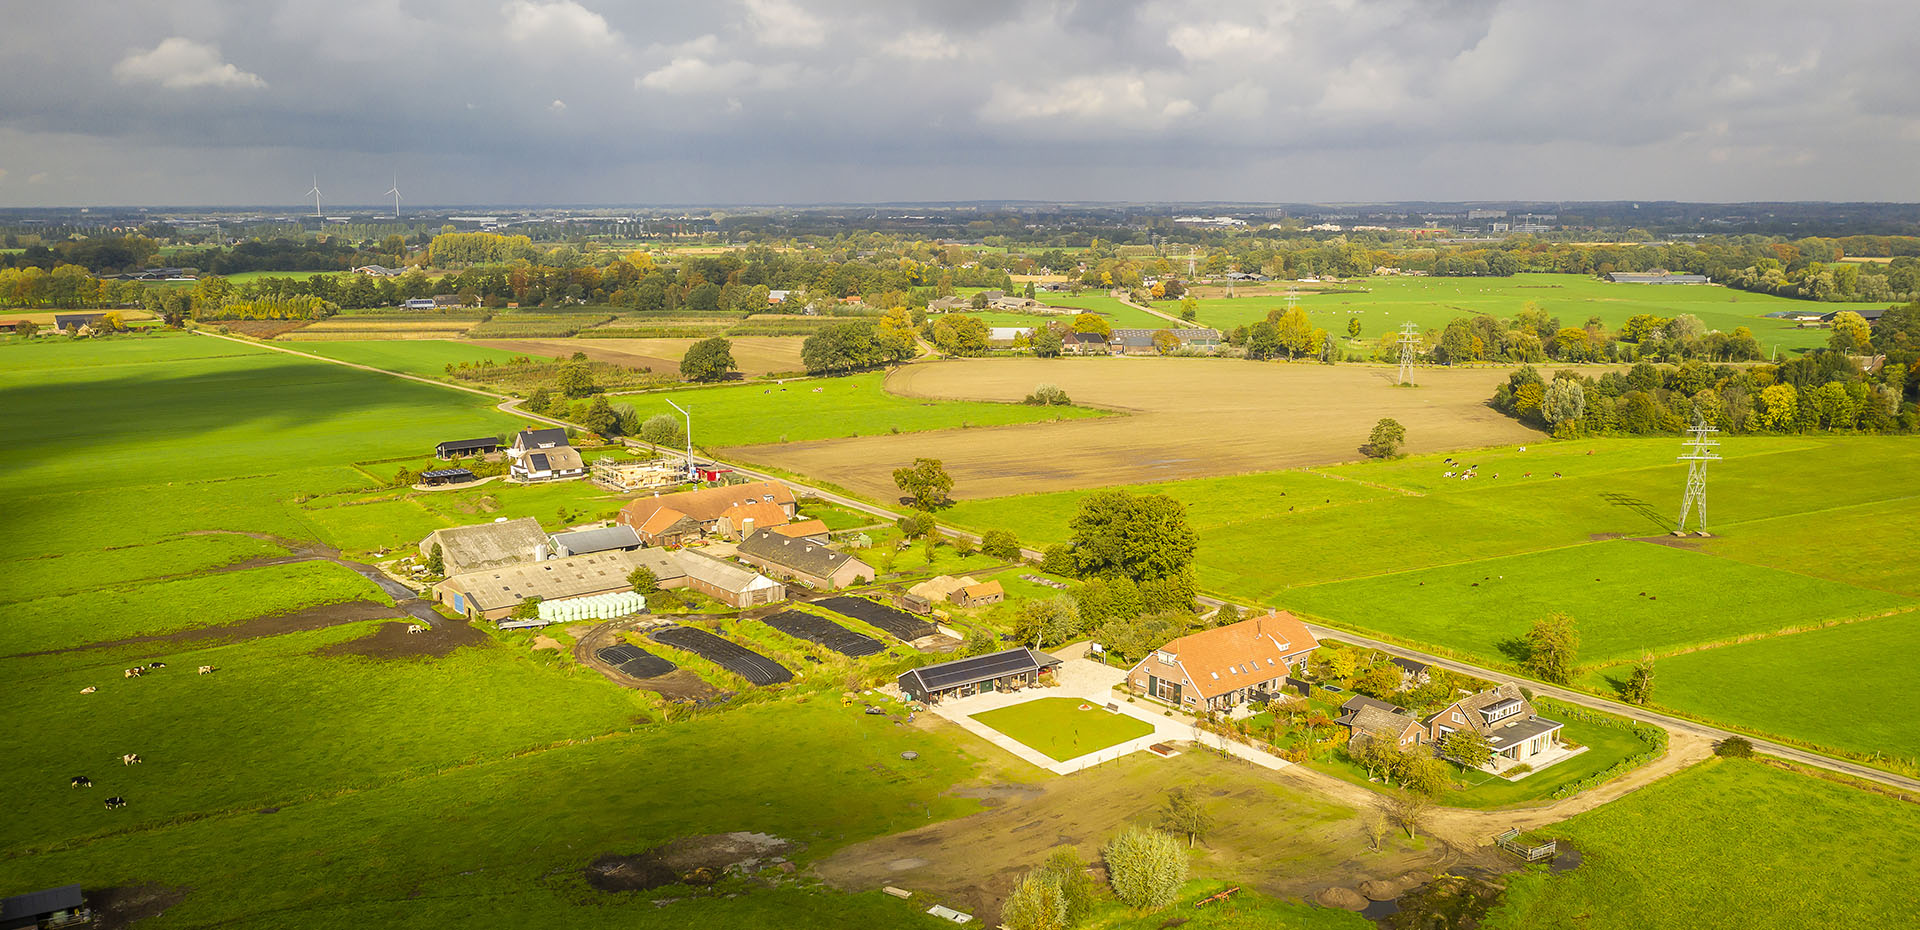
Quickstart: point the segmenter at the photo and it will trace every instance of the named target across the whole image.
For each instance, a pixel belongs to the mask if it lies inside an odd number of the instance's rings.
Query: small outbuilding
[[[448,459],[463,456],[492,453],[498,451],[501,445],[497,437],[483,437],[481,438],[440,442],[436,446],[436,456],[441,459]]]
[[[26,928],[65,928],[91,925],[94,916],[85,904],[82,888],[78,883],[0,899],[0,930],[22,930]]]
[[[911,700],[931,704],[947,698],[968,696],[1041,684],[1042,675],[1050,672],[1061,664],[1059,659],[1045,653],[1022,647],[927,666],[909,671],[899,676],[897,680],[904,695]]]
[[[425,471],[420,474],[420,484],[427,486],[438,486],[462,484],[477,480],[475,474],[467,468],[446,468]]]
[[[1005,596],[1002,585],[996,580],[965,586],[955,590],[949,596],[950,601],[955,605],[962,608],[974,608],[1002,602]]]

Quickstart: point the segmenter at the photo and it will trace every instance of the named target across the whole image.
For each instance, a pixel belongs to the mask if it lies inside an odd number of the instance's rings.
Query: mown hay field
[[[886,395],[902,399],[1017,402],[1042,382],[1061,386],[1075,403],[1128,414],[1120,418],[1086,419],[920,436],[876,435],[851,423],[834,439],[803,443],[801,429],[788,430],[788,444],[726,450],[734,456],[827,480],[882,501],[897,497],[890,471],[920,455],[941,459],[955,480],[954,497],[966,500],[1027,493],[1215,476],[1357,460],[1375,420],[1393,416],[1407,428],[1407,448],[1422,451],[1522,442],[1539,434],[1484,405],[1504,373],[1490,369],[1422,371],[1420,389],[1395,388],[1392,368],[1263,363],[1226,358],[979,359],[904,366],[886,376]]]

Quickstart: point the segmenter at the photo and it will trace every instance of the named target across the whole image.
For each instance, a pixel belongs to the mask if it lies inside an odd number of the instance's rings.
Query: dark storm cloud
[[[1911,3],[1583,4],[1521,0],[1434,0],[851,3],[846,0],[726,0],[705,4],[638,4],[596,0],[188,0],[167,4],[12,4],[0,43],[0,204],[125,203],[271,203],[295,201],[317,171],[334,202],[372,202],[396,171],[416,202],[566,202],[898,200],[1009,197],[1048,199],[1322,199],[1451,198],[1914,199],[1908,168],[1920,143],[1920,68],[1908,50],[1920,13]]]

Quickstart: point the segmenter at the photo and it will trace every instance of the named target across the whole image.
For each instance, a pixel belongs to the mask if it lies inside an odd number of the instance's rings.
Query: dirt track
[[[1507,375],[1505,369],[1421,369],[1418,389],[1394,386],[1395,369],[1379,366],[1258,363],[1232,360],[1165,358],[1097,358],[1093,359],[978,359],[900,367],[886,378],[887,391],[907,396],[1016,402],[1043,381],[1060,385],[1078,403],[1125,411],[1126,417],[756,446],[722,450],[726,456],[822,478],[882,501],[898,496],[890,471],[918,456],[939,458],[955,480],[954,497],[965,499],[1252,472],[1356,460],[1375,421],[1391,416],[1407,427],[1407,450],[1413,453],[1525,442],[1541,436],[1484,404]]]

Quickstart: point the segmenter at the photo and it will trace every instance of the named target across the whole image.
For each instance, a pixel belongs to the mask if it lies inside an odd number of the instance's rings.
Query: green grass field
[[[1100,294],[1075,296],[1046,293],[1035,297],[1043,303],[1050,306],[1074,308],[1102,314],[1114,328],[1137,328],[1156,329],[1165,328],[1172,325],[1165,319],[1130,306],[1118,299]],[[1177,315],[1177,308],[1166,312]]]
[[[1655,704],[1694,714],[1705,714],[1762,732],[1784,734],[1863,754],[1883,753],[1920,759],[1920,731],[1910,723],[1920,714],[1920,699],[1909,685],[1920,650],[1920,614],[1907,614],[1657,659]],[[1619,667],[1593,672],[1594,679],[1623,678],[1627,670]],[[1600,679],[1592,684],[1605,688],[1610,683]]]
[[[1073,759],[1152,733],[1153,726],[1128,716],[1110,713],[1097,706],[1081,711],[1084,702],[1079,699],[1054,697],[1038,699],[973,715],[974,719],[1058,761]]]
[[[883,390],[884,373],[876,372],[847,377],[797,381],[785,384],[755,383],[616,396],[614,402],[632,406],[643,419],[661,413],[678,416],[666,401],[670,399],[693,412],[693,439],[698,447],[711,448],[976,426],[989,426],[1109,415],[1104,412],[1080,407],[1030,407],[1025,405],[958,401],[927,401],[893,395]]]
[[[1532,301],[1569,326],[1579,326],[1595,315],[1610,329],[1617,329],[1632,316],[1645,313],[1669,318],[1684,313],[1698,315],[1710,330],[1730,331],[1739,326],[1749,326],[1764,347],[1785,351],[1826,345],[1827,332],[1763,316],[1772,311],[1807,309],[1807,302],[1710,286],[1673,286],[1614,284],[1586,275],[1522,274],[1507,278],[1376,277],[1351,284],[1369,293],[1321,294],[1300,290],[1298,302],[1316,325],[1343,336],[1350,319],[1358,318],[1362,325],[1361,339],[1374,340],[1410,321],[1424,330],[1441,328],[1452,319],[1484,313],[1510,319]],[[1202,323],[1226,330],[1263,319],[1270,310],[1285,306],[1285,295],[1202,299],[1198,311]],[[1178,302],[1163,302],[1156,308],[1177,313]]]
[[[662,704],[512,636],[485,636],[448,654],[371,658],[337,651],[389,623],[375,620],[231,641],[133,643],[28,656],[19,653],[228,623],[340,600],[388,601],[375,585],[327,561],[219,570],[286,550],[272,542],[199,530],[235,530],[361,549],[412,545],[431,527],[527,513],[552,526],[611,512],[620,502],[583,483],[409,495],[376,486],[397,461],[417,462],[438,439],[512,431],[518,421],[463,393],[183,333],[150,339],[0,346],[0,406],[33,442],[0,449],[0,487],[20,528],[0,543],[8,612],[0,631],[0,667],[9,687],[0,740],[12,806],[0,829],[9,888],[79,881],[92,888],[154,883],[192,889],[156,926],[357,927],[372,923],[669,927],[934,925],[916,908],[875,892],[842,895],[803,881],[772,887],[730,879],[709,890],[607,896],[586,886],[580,870],[601,853],[634,853],[685,834],[762,829],[801,843],[800,863],[850,842],[976,809],[950,789],[1002,761],[975,756],[959,742],[803,696],[820,683],[805,678],[795,697],[664,724]],[[767,634],[767,650],[807,674],[806,647]],[[837,692],[851,665],[827,663],[817,673]],[[121,668],[158,660],[169,667],[126,680]],[[661,784],[698,785],[662,804]],[[67,787],[75,773],[95,779],[93,792]],[[106,812],[99,800],[124,795],[130,807]],[[140,752],[144,765],[120,766],[122,752]]]
[[[1589,930],[1683,930],[1706,927],[1738,927],[1753,930],[1801,930],[1836,927],[1900,927],[1920,925],[1920,903],[1908,877],[1920,871],[1920,850],[1910,840],[1920,829],[1920,806],[1745,761],[1713,760],[1544,831],[1570,841],[1585,857],[1577,868],[1553,875],[1538,867],[1509,881],[1508,901],[1482,926],[1504,930],[1577,927]]]
[[[1300,610],[1334,625],[1452,651],[1483,663],[1517,670],[1517,639],[1531,622],[1557,610],[1577,618],[1584,663],[1628,661],[1644,650],[1666,652],[1920,607],[1920,561],[1905,556],[1920,539],[1913,488],[1920,487],[1920,444],[1899,436],[1729,437],[1708,481],[1714,538],[1665,547],[1617,537],[1660,537],[1672,528],[1684,476],[1671,439],[1603,439],[1540,443],[1453,454],[1458,462],[1480,466],[1474,482],[1448,479],[1443,456],[1168,483],[1135,489],[1166,493],[1186,503],[1200,542],[1195,571],[1202,590],[1236,601]],[[1751,713],[1778,694],[1822,688],[1829,673],[1789,660],[1793,643],[1813,632],[1782,637],[1769,665],[1671,706],[1711,719],[1828,747],[1913,755],[1912,740],[1864,736],[1836,714]],[[960,502],[942,517],[969,530],[1010,529],[1029,547],[1064,541],[1078,492]],[[1920,643],[1897,641],[1884,656],[1833,633],[1833,663],[1920,663]],[[1604,669],[1587,680],[1603,694],[1613,694]],[[1705,663],[1708,652],[1662,662]],[[1835,480],[1865,470],[1874,480]]]
[[[369,340],[365,341],[324,341],[302,342],[291,347],[300,351],[329,358],[427,377],[444,378],[446,365],[490,360],[498,364],[506,363],[521,354],[474,344],[448,340]]]

